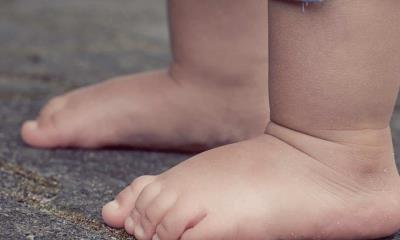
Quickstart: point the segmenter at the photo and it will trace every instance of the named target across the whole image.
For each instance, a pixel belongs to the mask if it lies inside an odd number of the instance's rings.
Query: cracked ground
[[[92,151],[71,149],[47,151],[33,149],[23,144],[19,136],[19,128],[23,120],[34,117],[42,106],[50,97],[74,88],[106,79],[113,76],[152,69],[164,66],[169,60],[167,31],[165,20],[165,8],[163,0],[84,0],[34,0],[1,0],[0,5],[0,179],[0,239],[130,239],[124,232],[108,228],[102,223],[99,209],[134,178],[140,175],[158,173],[178,163],[189,156],[181,154],[138,151],[123,149],[107,149]],[[400,105],[396,110],[392,123],[396,152],[400,154]],[[387,239],[400,239],[399,235]]]

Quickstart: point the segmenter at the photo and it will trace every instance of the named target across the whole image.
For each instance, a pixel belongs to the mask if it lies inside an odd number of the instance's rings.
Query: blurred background
[[[19,76],[33,79],[25,79],[31,84],[25,93],[29,95],[34,94],[41,98],[50,93],[53,94],[61,88],[68,88],[106,79],[112,76],[165,66],[168,60],[168,37],[164,0],[118,0],[114,1],[106,0],[0,0],[0,62],[1,94],[21,94],[24,89],[14,89],[4,82],[7,76]],[[37,78],[45,79],[46,84],[42,84]]]

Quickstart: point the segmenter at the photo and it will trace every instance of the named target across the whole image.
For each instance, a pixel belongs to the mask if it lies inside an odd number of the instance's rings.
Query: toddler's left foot
[[[390,235],[400,228],[400,179],[395,167],[389,129],[379,130],[366,130],[350,132],[320,133],[320,138],[303,134],[274,124],[270,124],[266,135],[247,141],[218,148],[199,155],[158,176],[148,176],[140,177],[103,208],[103,218],[108,225],[116,227],[125,227],[126,231],[140,240],[192,240],[239,239],[270,240],[309,239],[340,240],[372,239]]]

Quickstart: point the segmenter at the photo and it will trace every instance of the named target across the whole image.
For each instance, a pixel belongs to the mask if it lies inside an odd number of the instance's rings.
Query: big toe
[[[60,120],[60,116],[58,116],[55,113],[54,115],[37,120],[27,121],[23,124],[21,131],[21,135],[23,140],[28,144],[35,147],[44,148],[52,148],[56,147],[67,146],[69,141],[67,136],[71,135],[71,131],[68,127],[67,119]]]
[[[41,111],[38,118],[35,120],[26,121],[23,125],[21,129],[21,135],[24,141],[30,145],[37,147],[46,148],[59,147],[57,146],[65,145],[66,141],[66,132],[67,134],[66,126],[64,126],[67,119],[62,119],[65,117],[64,110],[67,101],[66,97],[56,97],[51,100],[48,103]]]
[[[103,207],[102,212],[103,219],[107,225],[113,227],[120,228],[124,227],[125,220],[131,213],[135,206],[136,201],[138,197],[144,188],[155,180],[155,176],[142,176],[134,180],[129,186],[128,186],[116,196],[115,200],[108,203]]]

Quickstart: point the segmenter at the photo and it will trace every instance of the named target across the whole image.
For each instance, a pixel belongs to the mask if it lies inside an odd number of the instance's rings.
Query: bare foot
[[[270,123],[266,135],[250,140],[218,148],[199,155],[158,176],[146,176],[138,178],[118,195],[116,199],[103,208],[103,217],[106,223],[115,227],[125,227],[126,231],[141,240],[178,240],[239,239],[270,240],[309,239],[340,240],[372,239],[390,235],[400,228],[400,179],[394,163],[389,129],[353,131],[337,132],[321,132],[321,138],[304,134]]]
[[[166,71],[160,71],[121,77],[91,86],[79,89],[53,99],[44,107],[36,121],[29,121],[24,124],[22,130],[22,137],[29,144],[36,147],[50,148],[57,147],[83,147],[94,148],[112,145],[131,146],[141,148],[147,148],[197,151],[250,138],[263,132],[267,123],[267,107],[266,86],[260,86],[266,82],[265,66],[261,65],[259,75],[244,75],[236,79],[224,76],[228,79],[202,79],[200,75],[186,73],[182,74],[177,71],[172,74]]]

